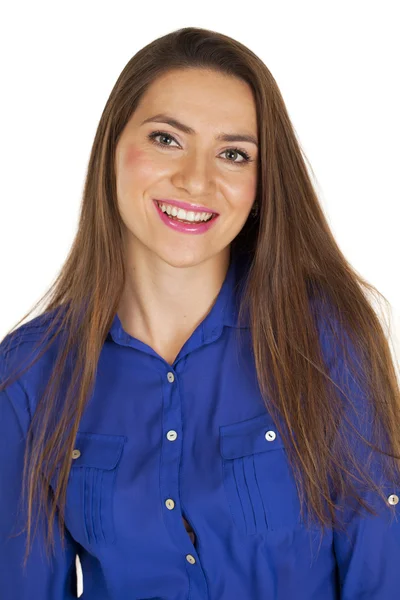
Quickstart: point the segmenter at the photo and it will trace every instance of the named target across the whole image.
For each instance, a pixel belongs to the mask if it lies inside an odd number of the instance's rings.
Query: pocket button
[[[270,430],[271,431],[267,431],[265,435],[265,439],[268,441],[274,441],[276,438],[276,433],[274,431]]]

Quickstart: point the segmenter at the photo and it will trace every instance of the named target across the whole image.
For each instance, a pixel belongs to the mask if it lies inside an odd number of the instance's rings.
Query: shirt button
[[[392,505],[394,505],[398,504],[399,500],[399,497],[397,495],[393,494],[388,497],[388,503]]]
[[[170,383],[174,382],[174,380],[175,378],[173,373],[172,372],[168,372],[167,377],[167,378]]]
[[[186,559],[189,563],[193,564],[197,561],[196,560],[191,554],[187,554],[189,555],[186,555]]]
[[[276,433],[273,431],[267,431],[267,433],[265,435],[265,439],[268,441],[272,441],[276,439]]]
[[[165,502],[166,507],[170,510],[172,510],[175,506],[175,502],[171,499],[167,499]]]
[[[72,452],[72,458],[74,459],[78,458],[81,454],[81,453],[78,449],[74,449]]]
[[[175,441],[177,438],[177,432],[173,430],[169,430],[166,436],[169,441]]]

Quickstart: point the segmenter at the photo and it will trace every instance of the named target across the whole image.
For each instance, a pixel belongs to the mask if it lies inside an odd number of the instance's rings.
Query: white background
[[[361,275],[387,297],[392,309],[389,324],[394,347],[399,355],[400,305],[399,262],[400,88],[399,81],[400,35],[395,10],[400,8],[398,1],[305,1],[177,2],[70,1],[66,2],[10,2],[1,14],[2,28],[0,39],[2,84],[0,120],[1,185],[0,218],[1,293],[0,298],[0,340],[48,289],[64,262],[74,236],[90,150],[101,113],[116,80],[126,63],[140,48],[156,38],[180,27],[195,26],[216,30],[237,39],[261,57],[277,81],[303,149],[311,165],[318,194],[334,234],[345,256]],[[80,565],[77,561],[80,593],[82,589]]]

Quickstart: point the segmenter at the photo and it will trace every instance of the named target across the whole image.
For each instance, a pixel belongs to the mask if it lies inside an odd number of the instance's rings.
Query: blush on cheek
[[[131,145],[126,151],[124,159],[124,168],[131,177],[134,173],[136,178],[139,176],[141,180],[146,179],[149,177],[154,177],[156,166],[154,159],[149,156],[149,153],[142,149]]]
[[[128,166],[134,165],[135,163],[139,162],[143,159],[144,153],[144,152],[140,150],[140,149],[134,146],[130,146],[127,150],[126,152],[125,159],[125,165]]]

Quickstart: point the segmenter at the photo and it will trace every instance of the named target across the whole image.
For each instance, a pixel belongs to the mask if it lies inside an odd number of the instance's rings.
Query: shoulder
[[[61,310],[57,309],[42,314],[19,327],[4,337],[0,344],[0,393],[3,399],[7,397],[18,415],[22,428],[26,432],[28,422],[34,411],[38,395],[50,377],[59,342],[52,343],[52,337],[57,330],[58,319]]]
[[[36,347],[39,349],[51,340],[57,330],[60,319],[64,311],[62,308],[57,308],[50,311],[47,311],[25,323],[4,337],[0,344],[0,360],[4,368],[4,364],[10,365],[21,361],[31,354]]]
[[[20,326],[15,330],[5,336],[0,344],[0,356],[6,356],[22,345],[41,340],[43,339],[50,326],[61,313],[61,309],[56,309],[44,313],[34,318]]]

